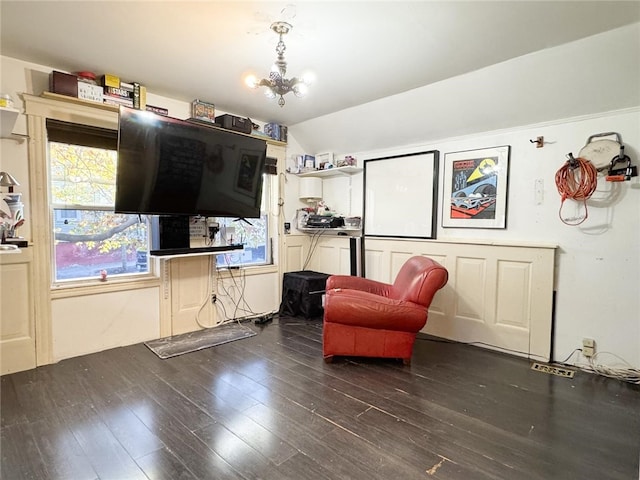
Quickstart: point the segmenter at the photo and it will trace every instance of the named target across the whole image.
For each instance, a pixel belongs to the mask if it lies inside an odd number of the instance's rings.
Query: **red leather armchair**
[[[443,266],[428,257],[413,256],[401,268],[393,284],[388,284],[360,277],[337,275],[330,276],[327,280],[325,298],[323,330],[323,355],[326,362],[331,362],[334,356],[353,356],[399,358],[406,364],[410,363],[414,341],[417,333],[426,325],[429,306],[436,292],[446,284],[448,279],[448,272]]]

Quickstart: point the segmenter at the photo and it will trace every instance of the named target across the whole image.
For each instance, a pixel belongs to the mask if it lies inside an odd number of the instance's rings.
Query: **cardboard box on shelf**
[[[49,91],[57,94],[75,97],[78,97],[78,80],[76,75],[66,73],[57,71],[52,71],[49,78]]]

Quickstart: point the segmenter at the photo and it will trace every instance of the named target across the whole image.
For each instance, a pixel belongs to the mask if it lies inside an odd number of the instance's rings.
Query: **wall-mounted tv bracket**
[[[606,181],[613,182],[627,181],[638,175],[636,166],[632,166],[631,163],[630,157],[624,153],[624,145],[621,144],[619,154],[611,160],[606,177]],[[624,166],[620,168],[614,168],[619,164],[624,164]]]

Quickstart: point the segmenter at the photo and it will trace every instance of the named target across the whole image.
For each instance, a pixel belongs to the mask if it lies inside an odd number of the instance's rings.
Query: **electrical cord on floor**
[[[218,291],[224,294],[226,298],[230,299],[233,304],[233,311],[231,316],[227,315],[226,308],[224,309],[225,313],[225,319],[223,323],[234,321],[237,317],[241,300],[234,300],[234,296],[229,289],[225,284],[224,280],[218,277]],[[237,285],[231,269],[227,269],[227,272],[230,276],[236,286],[237,290]]]
[[[224,280],[218,277],[218,290],[227,298],[231,299],[234,306],[233,315],[229,316],[226,311],[223,302],[217,302],[224,312],[224,320],[220,323],[224,324],[234,322],[240,323],[246,321],[255,320],[257,324],[262,324],[272,320],[277,311],[264,312],[260,313],[254,311],[247,301],[245,293],[246,291],[246,269],[240,269],[227,263],[227,273],[233,284],[235,291],[239,293],[239,298],[234,302],[234,296],[227,286],[225,285]],[[240,270],[239,276],[234,274],[234,270]],[[239,318],[238,314],[245,314]]]
[[[575,158],[569,153],[569,160],[556,172],[555,179],[556,186],[558,191],[561,196],[561,202],[558,214],[561,221],[567,225],[576,226],[584,222],[588,217],[588,212],[587,201],[594,192],[597,186],[597,171],[593,164],[588,160],[581,158]],[[566,199],[570,199],[583,202],[585,212],[584,217],[578,219],[577,223],[571,223],[562,217],[562,209]]]
[[[559,362],[556,362],[564,366],[565,366],[569,365],[566,363],[576,352],[580,352],[583,350],[579,348],[575,348],[563,361]],[[555,361],[554,363],[556,363]]]
[[[233,316],[229,316],[223,302],[220,300],[216,302],[216,307],[222,309],[224,318],[220,325],[232,323],[240,324],[247,321],[255,320],[257,324],[262,324],[272,320],[274,315],[278,312],[277,310],[268,312],[257,313],[252,310],[244,295],[246,284],[246,271],[242,271],[240,285],[234,276],[232,270],[234,269],[228,269],[228,273],[237,291],[240,291],[240,299],[233,302],[234,306]],[[233,299],[234,297],[225,284],[223,279],[218,276],[218,289],[226,298]],[[241,317],[237,317],[238,312],[248,314]],[[246,304],[246,308],[240,306],[242,303]]]
[[[233,269],[229,268],[227,271],[233,283],[233,285],[240,294],[240,298],[234,302],[234,310],[233,315],[229,317],[222,301],[215,303],[223,309],[225,319],[220,324],[237,323],[239,326],[243,322],[254,320],[256,324],[264,324],[271,321],[278,310],[267,312],[258,313],[254,311],[248,303],[245,296],[246,284],[246,270],[241,270],[240,275],[240,281],[234,276]],[[219,278],[219,289],[227,298],[232,299],[235,298],[225,285],[223,280]],[[239,318],[238,313],[247,314]]]
[[[633,367],[628,362],[617,355],[606,351],[595,353],[592,357],[587,357],[587,363],[579,362],[572,364],[567,363],[572,356],[578,352],[582,352],[582,349],[576,348],[562,361],[551,363],[554,365],[559,365],[565,367],[570,367],[579,369],[588,373],[592,373],[619,380],[636,385],[640,385],[640,370]],[[626,366],[623,368],[610,367],[596,364],[596,358],[600,355],[610,355],[621,361]]]
[[[240,277],[240,286],[238,283],[232,272],[230,270],[230,276],[233,280],[236,287],[240,292],[240,297],[238,303],[238,308],[240,304],[244,304],[247,308],[242,308],[242,311],[247,312],[251,314],[256,314],[248,303],[246,299],[245,293],[246,289],[246,269],[241,270],[239,275]]]
[[[598,374],[606,377],[620,380],[631,384],[640,385],[640,369],[633,368],[628,362],[617,355],[610,352],[602,351],[604,352],[598,352],[588,358],[588,364],[580,363],[576,364],[577,367],[585,371]],[[601,355],[610,355],[621,361],[626,366],[622,367],[610,367],[596,364],[596,358]]]
[[[208,329],[216,327],[220,325],[236,321],[240,323],[237,317],[239,303],[242,301],[250,308],[244,297],[244,281],[241,291],[241,297],[235,305],[234,313],[232,318],[228,317],[225,306],[222,302],[215,301],[216,308],[222,308],[224,315],[224,320],[217,322],[213,325],[207,325],[203,324],[200,318],[200,315],[207,304],[211,299],[211,288],[213,272],[218,270],[214,266],[214,257],[211,256],[208,263],[208,269],[206,294],[195,316],[196,323],[203,329]],[[233,298],[233,297],[223,284],[222,289],[228,298]],[[229,272],[237,289],[238,285],[229,268]],[[261,316],[251,311],[252,316],[250,315],[251,318]],[[225,259],[228,267],[230,266],[228,259],[225,255]],[[244,308],[240,310],[247,312]]]
[[[220,323],[225,323],[229,321],[229,318],[225,307],[223,302],[221,301],[216,301],[215,303],[216,309],[221,308],[222,310],[224,320]]]
[[[245,293],[246,289],[246,270],[241,270],[239,276],[239,282],[230,269],[229,274],[232,280],[236,289],[239,293],[239,297],[235,307],[234,316],[239,312],[246,313],[250,315],[256,315],[256,314],[248,303],[246,299]]]

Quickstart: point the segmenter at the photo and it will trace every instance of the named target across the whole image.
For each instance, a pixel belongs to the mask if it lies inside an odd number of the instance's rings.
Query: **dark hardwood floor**
[[[253,337],[162,361],[142,344],[105,351],[1,378],[1,475],[3,479],[272,479],[282,480],[325,479],[392,480],[417,479],[580,479],[637,479],[639,475],[640,429],[640,388],[622,382],[580,372],[568,379],[533,371],[526,360],[467,346],[418,339],[411,367],[394,360],[360,359],[336,359],[333,364],[324,364],[321,352],[322,322],[283,318],[263,327],[244,324],[260,333]]]

